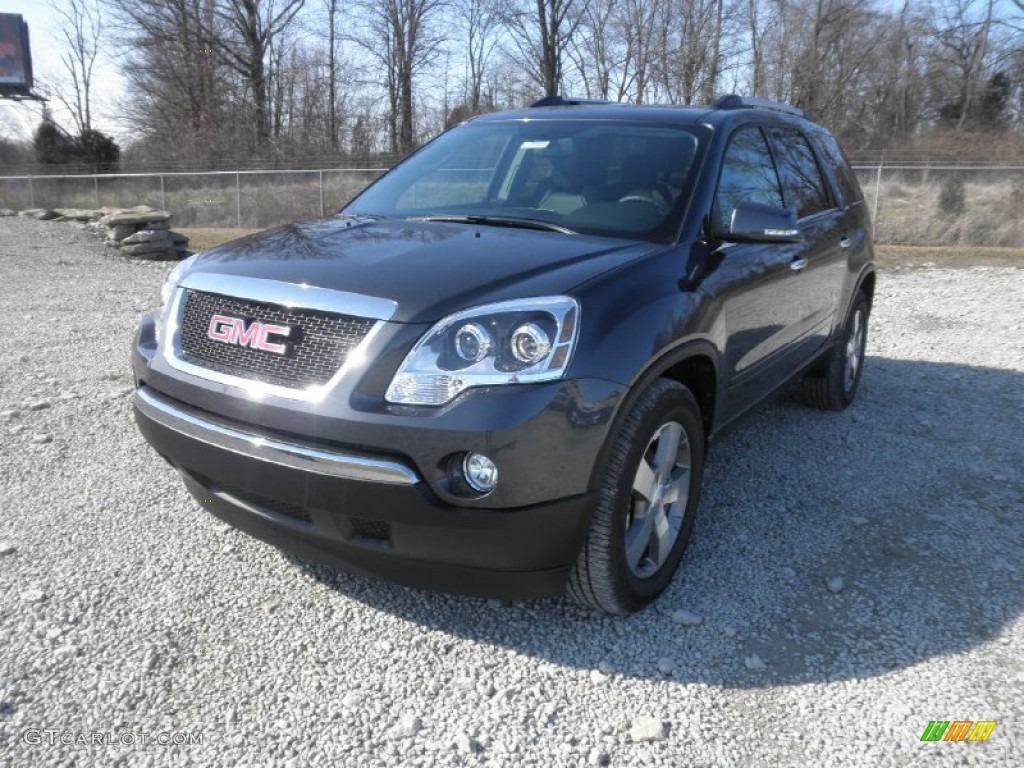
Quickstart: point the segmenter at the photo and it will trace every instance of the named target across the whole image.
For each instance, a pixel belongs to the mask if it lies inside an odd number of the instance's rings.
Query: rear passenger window
[[[743,128],[732,137],[723,162],[715,203],[716,228],[720,231],[728,231],[734,210],[741,201],[754,202],[782,207],[783,201],[775,166],[766,141],[760,128]]]
[[[823,160],[835,180],[844,205],[850,205],[863,199],[863,195],[856,177],[838,143],[832,135],[822,130],[812,133],[817,145],[822,150]]]
[[[798,218],[803,218],[831,208],[825,184],[811,148],[801,133],[793,129],[771,128],[771,134],[779,165],[779,170],[787,207],[796,210]]]

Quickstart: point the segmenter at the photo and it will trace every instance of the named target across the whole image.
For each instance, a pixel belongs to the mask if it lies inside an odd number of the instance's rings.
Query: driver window
[[[764,135],[758,127],[743,128],[734,134],[726,151],[714,205],[714,220],[717,231],[728,231],[732,220],[733,211],[740,202],[754,202],[783,207],[783,201],[777,172]]]

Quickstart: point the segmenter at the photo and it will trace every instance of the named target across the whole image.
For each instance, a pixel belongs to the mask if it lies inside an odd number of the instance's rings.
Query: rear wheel
[[[588,535],[570,577],[569,594],[575,600],[613,614],[626,614],[639,610],[656,598],[669,584],[678,567],[690,537],[697,509],[704,461],[704,434],[699,406],[690,391],[677,382],[659,378],[640,396],[622,425],[610,451]]]
[[[842,343],[830,352],[823,369],[808,374],[801,382],[801,391],[804,401],[814,407],[824,410],[841,411],[850,405],[855,398],[863,372],[869,312],[868,299],[861,291],[855,300],[846,323]]]

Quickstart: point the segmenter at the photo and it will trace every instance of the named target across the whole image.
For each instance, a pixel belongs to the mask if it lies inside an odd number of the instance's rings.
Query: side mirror
[[[729,231],[724,233],[717,233],[720,239],[729,242],[778,243],[795,243],[802,242],[803,238],[797,226],[795,213],[790,210],[775,206],[748,201],[738,203],[733,211]]]

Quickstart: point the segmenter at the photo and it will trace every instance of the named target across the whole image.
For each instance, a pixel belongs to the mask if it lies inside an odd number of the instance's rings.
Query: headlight
[[[170,271],[161,288],[160,295],[160,305],[156,314],[156,334],[158,343],[166,318],[166,314],[175,291],[189,268],[200,254],[196,253],[180,262]]]
[[[571,357],[578,331],[579,307],[575,299],[561,296],[502,302],[478,307],[452,315],[435,324],[410,351],[395,375],[386,393],[386,399],[391,403],[417,405],[444,405],[466,389],[473,387],[546,381],[562,378]]]

